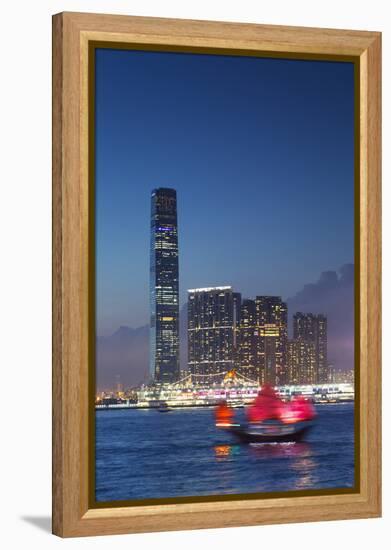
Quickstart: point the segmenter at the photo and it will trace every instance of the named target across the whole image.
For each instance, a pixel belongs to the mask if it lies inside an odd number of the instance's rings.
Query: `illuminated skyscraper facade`
[[[287,376],[287,306],[279,296],[257,296],[255,300],[243,299],[240,311],[240,318],[237,359],[237,368],[240,373],[253,380],[259,381],[259,383],[282,384],[286,382]]]
[[[308,384],[313,384],[317,383],[316,356],[314,342],[304,340],[300,338],[296,340],[288,340],[287,350],[288,383],[293,385]]]
[[[329,378],[327,358],[327,319],[323,314],[315,315],[311,313],[305,313],[297,312],[293,318],[293,336],[295,340],[302,340],[313,343],[315,348],[315,358],[316,364],[315,368],[316,372],[316,383],[327,383]]]
[[[178,249],[177,209],[176,190],[167,188],[159,188],[152,191],[151,200],[151,235],[150,258],[150,305],[151,309],[150,324],[150,375],[156,382],[171,383],[178,380],[180,371],[179,360],[179,282]]]
[[[211,381],[211,376],[231,370],[234,366],[236,318],[236,304],[240,304],[239,295],[233,292],[231,287],[212,287],[188,290],[188,365],[190,373],[196,376],[197,382],[206,382]]]
[[[255,300],[256,309],[257,341],[257,350],[259,379],[260,383],[281,384],[285,384],[287,377],[287,343],[288,339],[287,322],[287,305],[279,296],[257,296]]]
[[[258,332],[256,320],[256,308],[255,301],[250,299],[244,299],[241,304],[240,313],[240,321],[237,342],[237,369],[239,373],[254,381],[259,379],[259,369],[257,352],[258,348]]]

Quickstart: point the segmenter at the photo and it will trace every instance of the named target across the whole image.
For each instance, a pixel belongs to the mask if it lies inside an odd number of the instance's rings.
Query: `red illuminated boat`
[[[250,443],[272,443],[297,442],[302,440],[313,425],[315,416],[315,410],[310,402],[300,396],[288,403],[282,401],[270,385],[264,385],[253,403],[247,410],[247,423],[234,423],[233,418],[233,413],[225,402],[216,411],[216,426],[223,429],[236,436],[243,442]]]

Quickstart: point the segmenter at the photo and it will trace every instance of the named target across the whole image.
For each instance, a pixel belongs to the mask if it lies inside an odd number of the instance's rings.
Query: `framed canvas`
[[[373,517],[381,514],[380,264],[381,164],[381,34],[376,32],[288,27],[73,13],[63,13],[53,16],[53,532],[62,537]]]

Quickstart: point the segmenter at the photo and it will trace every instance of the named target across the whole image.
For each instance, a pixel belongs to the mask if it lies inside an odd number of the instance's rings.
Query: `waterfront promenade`
[[[95,406],[97,410],[112,409],[140,409],[157,408],[164,404],[172,408],[182,408],[215,406],[223,399],[233,406],[243,406],[252,403],[260,389],[257,385],[247,385],[215,385],[211,387],[167,385],[145,387],[135,391],[135,398],[100,399],[96,401]],[[337,384],[305,385],[297,386],[293,385],[276,387],[275,389],[282,399],[289,400],[296,395],[302,395],[315,403],[337,403],[354,401],[354,385],[349,383]]]

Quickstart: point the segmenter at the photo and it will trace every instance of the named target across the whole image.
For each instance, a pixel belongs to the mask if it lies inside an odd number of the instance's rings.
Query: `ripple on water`
[[[353,403],[318,407],[317,423],[310,433],[306,442],[290,445],[239,445],[232,436],[215,428],[212,409],[175,410],[165,415],[159,414],[155,411],[135,410],[120,410],[100,411],[96,412],[96,499],[102,501],[249,493],[351,487],[354,481],[354,410]],[[239,420],[244,416],[244,411],[235,412]]]

